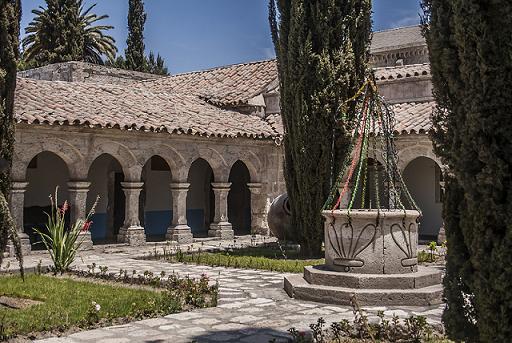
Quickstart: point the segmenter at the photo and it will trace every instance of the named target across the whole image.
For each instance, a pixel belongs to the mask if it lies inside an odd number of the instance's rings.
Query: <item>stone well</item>
[[[304,275],[289,275],[285,277],[284,288],[290,296],[300,299],[335,304],[350,305],[352,297],[356,297],[360,305],[399,305],[422,306],[440,304],[442,300],[441,271],[435,268],[418,266],[417,253],[418,225],[417,220],[421,213],[414,210],[337,210],[322,212],[326,220],[324,229],[325,237],[325,265],[305,268]]]
[[[412,273],[417,271],[417,247],[418,227],[417,220],[421,214],[414,210],[337,210],[335,211],[324,211],[323,215],[326,219],[324,232],[325,236],[325,256],[327,268],[334,271],[370,274],[385,274]]]

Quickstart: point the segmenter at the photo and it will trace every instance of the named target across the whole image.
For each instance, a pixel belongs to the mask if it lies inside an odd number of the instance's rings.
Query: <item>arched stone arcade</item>
[[[231,169],[228,181],[231,183],[227,199],[228,205],[228,220],[232,225],[235,235],[245,235],[251,233],[251,193],[248,185],[250,184],[250,174],[248,169],[244,162],[239,160],[234,163]]]
[[[40,242],[40,237],[33,230],[34,227],[44,231],[47,221],[47,217],[46,213],[51,213],[51,195],[59,208],[65,201],[69,199],[68,187],[69,177],[69,170],[64,160],[53,152],[43,151],[32,158],[26,167],[26,185],[23,209],[23,227],[24,231],[30,238],[32,244]],[[36,249],[44,249],[43,244],[39,243],[32,246]],[[69,210],[66,217],[67,223],[71,219]],[[56,193],[57,199],[54,198]]]
[[[439,165],[431,158],[421,156],[414,159],[407,164],[403,173],[404,180],[413,198],[422,212],[422,218],[419,229],[419,234],[420,240],[429,241],[436,241],[440,229],[443,225],[442,212],[442,171]]]
[[[172,198],[170,185],[172,181],[172,171],[166,160],[157,155],[153,155],[145,164],[142,170],[141,180],[144,184],[140,195],[139,206],[139,214],[141,226],[145,228],[146,239],[152,241],[160,241],[164,240],[171,222],[172,216]]]
[[[117,242],[117,236],[121,227],[123,226],[125,218],[125,196],[121,184],[125,179],[123,169],[118,160],[108,153],[104,153],[97,157],[92,163],[89,168],[87,179],[89,188],[84,190],[87,194],[86,207],[87,212],[90,211],[98,196],[99,197],[93,217],[90,231],[94,244],[105,243],[113,243]]]
[[[68,200],[71,209],[68,215],[70,222],[84,218],[99,196],[89,236],[90,244],[127,243],[137,245],[150,241],[174,240],[183,243],[192,242],[193,238],[206,237],[231,238],[235,232],[239,235],[252,233],[267,234],[266,214],[269,202],[264,184],[258,182],[264,169],[262,159],[252,151],[236,146],[229,146],[225,151],[217,148],[171,147],[165,144],[155,144],[148,147],[133,149],[126,143],[120,143],[94,138],[86,147],[79,149],[67,141],[66,145],[43,142],[31,145],[25,150],[17,148],[13,165],[13,181],[10,199],[11,210],[20,232],[25,229],[30,234],[30,228],[37,220],[39,226],[46,224],[46,216],[36,219],[35,208],[50,210],[48,197],[59,184],[59,202]]]
[[[187,203],[187,222],[191,230],[194,237],[208,237],[209,225],[213,222],[215,213],[215,199],[212,184],[216,180],[212,169],[209,163],[202,158],[198,158],[191,164],[188,175],[187,182],[190,186],[189,187],[186,201]]]

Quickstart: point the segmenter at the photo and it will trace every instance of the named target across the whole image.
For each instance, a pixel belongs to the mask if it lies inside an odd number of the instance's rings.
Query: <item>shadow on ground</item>
[[[236,342],[247,343],[266,343],[273,342],[278,343],[291,342],[291,337],[287,332],[274,330],[269,328],[256,328],[251,327],[243,329],[237,330],[213,331],[205,332],[205,333],[194,336],[191,341],[196,343],[211,342],[228,342],[232,343]]]

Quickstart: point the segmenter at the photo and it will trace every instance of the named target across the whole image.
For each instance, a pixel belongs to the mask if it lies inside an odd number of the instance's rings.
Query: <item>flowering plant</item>
[[[84,240],[83,236],[79,240],[80,233],[89,231],[92,222],[89,220],[94,213],[99,197],[98,197],[85,219],[79,219],[68,229],[66,229],[65,217],[66,213],[69,209],[69,205],[66,200],[61,208],[58,207],[57,187],[55,191],[55,197],[50,196],[51,204],[51,214],[46,213],[48,220],[46,225],[47,233],[37,228],[32,229],[41,236],[43,243],[48,251],[53,262],[53,269],[54,273],[63,273],[68,270],[75,258],[77,252],[80,248]]]

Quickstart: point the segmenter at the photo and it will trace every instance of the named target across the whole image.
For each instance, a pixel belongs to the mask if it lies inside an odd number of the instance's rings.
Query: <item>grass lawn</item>
[[[108,324],[138,318],[150,317],[182,311],[182,303],[166,293],[167,292],[148,289],[118,286],[113,284],[99,283],[40,275],[28,275],[24,283],[19,276],[0,276],[0,296],[6,296],[38,300],[43,303],[22,309],[13,309],[0,305],[0,339],[20,335],[29,336],[33,333],[45,331],[63,331],[75,327],[86,328],[103,323]],[[94,309],[93,301],[102,307],[97,313]]]
[[[322,264],[325,262],[323,258],[311,259],[302,259],[296,251],[292,250],[282,251],[275,245],[266,245],[268,246],[253,247],[217,252],[204,252],[184,253],[179,251],[174,255],[167,255],[166,259],[172,262],[193,263],[203,265],[265,270],[281,272],[298,273],[302,273],[305,266]]]

